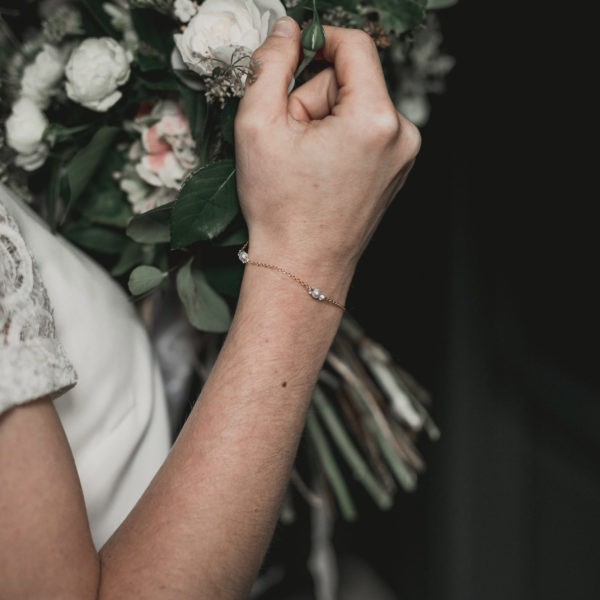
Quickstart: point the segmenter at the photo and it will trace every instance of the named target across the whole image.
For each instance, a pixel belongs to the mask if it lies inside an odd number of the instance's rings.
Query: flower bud
[[[314,57],[317,52],[323,48],[325,44],[325,33],[319,19],[318,12],[314,11],[311,23],[303,30],[301,40],[305,55],[310,54]]]

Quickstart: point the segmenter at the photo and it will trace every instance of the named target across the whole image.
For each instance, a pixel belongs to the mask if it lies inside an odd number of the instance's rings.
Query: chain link
[[[242,263],[275,271],[285,275],[303,287],[311,297],[318,301],[326,302],[335,306],[344,311],[346,310],[345,306],[322,293],[319,289],[312,286],[296,275],[277,265],[253,260],[248,256],[247,249],[249,244],[247,241],[238,252],[238,257]]]

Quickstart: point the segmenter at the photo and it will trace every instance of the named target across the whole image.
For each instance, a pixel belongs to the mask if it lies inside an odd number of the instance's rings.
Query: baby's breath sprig
[[[316,6],[316,0],[313,0],[313,13],[311,22],[303,29],[301,40],[304,56],[295,73],[295,80],[312,61],[316,55],[325,45],[325,33],[320,21],[319,15]]]

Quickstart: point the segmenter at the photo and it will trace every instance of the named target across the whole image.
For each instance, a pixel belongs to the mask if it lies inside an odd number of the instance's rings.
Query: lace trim
[[[11,406],[48,395],[54,398],[75,385],[77,378],[75,372],[55,334],[54,319],[49,299],[35,263],[21,235],[16,223],[10,216],[4,206],[0,202],[0,413]]]

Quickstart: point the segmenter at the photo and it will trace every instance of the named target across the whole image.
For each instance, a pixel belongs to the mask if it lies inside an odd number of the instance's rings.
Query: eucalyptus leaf
[[[178,248],[200,241],[213,239],[225,230],[238,213],[239,209],[235,179],[235,166],[233,160],[228,159],[211,164],[196,171],[184,184],[174,205],[171,218],[171,239],[173,247]]]
[[[141,214],[135,215],[128,224],[126,234],[133,240],[140,243],[162,243],[170,241],[170,223],[171,211],[173,204],[170,203]]]
[[[91,180],[120,131],[119,127],[101,127],[93,136],[89,143],[74,156],[68,165],[63,179],[66,183],[63,189],[68,191],[68,204],[65,212],[65,216],[73,205],[75,204]]]
[[[130,275],[128,282],[128,287],[131,293],[136,296],[147,293],[160,285],[166,277],[166,273],[161,272],[160,270],[153,266],[142,265],[135,268]]]
[[[211,287],[202,271],[192,266],[193,258],[177,272],[176,285],[178,294],[183,304],[189,321],[197,330],[211,332],[225,332],[229,327],[231,320],[230,310],[226,302]]]

